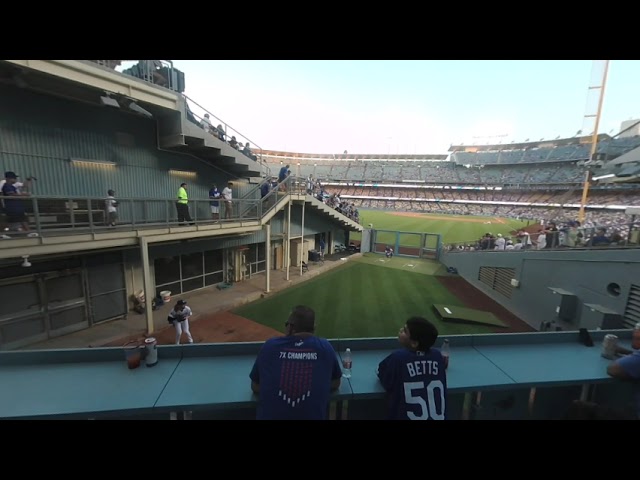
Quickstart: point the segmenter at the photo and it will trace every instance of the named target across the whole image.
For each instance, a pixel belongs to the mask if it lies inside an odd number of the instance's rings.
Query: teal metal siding
[[[224,248],[230,248],[258,243],[264,243],[265,239],[265,232],[262,230],[249,235],[226,238],[214,238],[203,240],[196,240],[175,244],[151,245],[149,249],[151,258],[169,257],[182,254],[187,254],[195,252],[221,249]]]
[[[326,216],[324,213],[320,213],[315,209],[307,206],[305,210],[305,223],[304,228],[305,236],[334,230],[339,231],[343,230],[339,224]],[[271,220],[272,232],[273,236],[286,232],[286,223],[287,207],[282,211],[277,213]],[[294,236],[300,235],[301,231],[302,210],[300,205],[294,205],[292,208],[291,220],[292,224],[291,229],[291,235]]]
[[[234,183],[233,192],[235,198],[245,198],[245,194],[247,199],[261,199],[260,191],[257,184],[251,183],[244,181],[238,181]]]
[[[105,107],[93,107],[68,100],[3,86],[0,91],[0,169],[15,171],[23,177],[32,175],[38,178],[34,192],[39,195],[102,196],[112,187],[120,197],[174,198],[181,181],[187,182],[190,198],[206,198],[211,184],[223,185],[234,178],[190,155],[164,151],[157,149],[155,120],[135,116]],[[70,158],[115,162],[116,166],[79,165],[70,163]],[[198,176],[185,178],[169,175],[169,169],[196,171]]]

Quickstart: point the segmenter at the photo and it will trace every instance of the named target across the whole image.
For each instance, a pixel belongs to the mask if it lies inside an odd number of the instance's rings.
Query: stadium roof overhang
[[[45,69],[33,68],[20,64],[24,61],[0,61],[0,83],[48,95],[56,96],[100,107],[119,108],[125,113],[157,118],[162,116],[169,115],[176,111],[177,93],[146,84],[133,78],[130,79],[120,73],[107,71],[97,65],[78,64],[89,72],[97,72],[131,84],[116,88],[115,80],[112,85],[105,81],[83,82],[71,76],[66,77],[52,73]]]
[[[600,162],[594,163],[593,168],[588,162],[584,165],[591,167],[592,175],[592,180],[600,184],[623,183],[640,183],[640,146],[611,161],[601,166],[601,168],[597,168]]]
[[[552,140],[550,139],[531,142],[509,143],[489,144],[469,144],[451,145],[448,151],[451,152],[465,151],[467,149],[474,149],[478,151],[513,150],[541,147],[543,145],[547,147],[551,144],[554,146],[560,146],[584,144],[591,143],[593,136],[579,136]],[[597,143],[612,138],[607,134],[598,134]]]
[[[593,171],[592,180],[599,184],[618,183],[640,183],[640,162],[629,162],[629,163],[614,165],[606,165],[599,169]]]

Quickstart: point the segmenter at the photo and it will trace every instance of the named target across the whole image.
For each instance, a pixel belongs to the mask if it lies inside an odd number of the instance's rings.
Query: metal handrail
[[[252,153],[256,155],[257,161],[261,166],[264,171],[263,175],[271,176],[270,168],[267,163],[263,160],[262,155],[263,149],[251,139],[237,131],[226,122],[189,97],[185,94],[182,94],[186,101],[193,103],[196,106],[212,117],[224,126],[224,134],[226,138],[225,143],[228,143],[229,131],[233,132],[239,136],[243,140],[250,143],[255,148],[252,148]],[[190,113],[202,123],[203,117],[195,113],[190,109],[187,103],[188,112],[184,114]],[[218,127],[211,125],[215,128]],[[235,141],[238,141],[237,137]],[[239,149],[238,151],[242,153]]]
[[[117,197],[115,227],[110,224],[112,219],[108,213],[107,197],[60,195],[51,196],[39,195],[29,195],[4,199],[6,211],[11,208],[11,202],[19,202],[19,208],[27,215],[30,230],[22,231],[22,224],[9,225],[6,217],[0,221],[2,227],[11,229],[2,233],[12,239],[22,238],[30,234],[62,234],[72,232],[91,233],[109,231],[136,230],[142,228],[188,225],[205,225],[252,221],[259,221],[276,206],[279,200],[278,193],[282,184],[286,187],[286,196],[290,193],[291,178],[287,178],[274,190],[263,198],[241,199],[232,199],[230,209],[226,200],[197,197],[188,199],[188,211],[190,218],[180,219],[181,210],[177,205],[177,198],[157,197]],[[219,212],[216,219],[210,208],[213,201],[218,201]],[[0,245],[11,245],[8,240]]]
[[[263,198],[257,199],[232,199],[230,208],[224,199],[198,198],[188,198],[188,217],[181,218],[185,210],[178,206],[177,198],[157,197],[153,198],[115,197],[117,218],[110,216],[106,197],[74,196],[52,196],[36,195],[5,198],[5,210],[7,214],[19,201],[22,212],[27,216],[29,229],[22,231],[23,224],[7,225],[7,217],[0,220],[0,227],[11,227],[8,231],[1,232],[5,240],[0,244],[10,248],[13,243],[10,239],[19,239],[28,236],[54,236],[72,233],[77,234],[130,231],[151,228],[183,226],[213,226],[227,223],[264,222],[264,217],[274,211],[291,194],[306,194],[304,183],[300,178],[289,176]],[[215,218],[211,210],[211,204],[214,200],[218,202],[219,212]]]
[[[201,225],[232,222],[259,221],[261,217],[260,200],[232,200],[227,219],[227,205],[223,199],[219,199],[220,211],[218,218],[214,218],[210,208],[212,199],[190,198],[187,205],[190,218],[180,219],[181,211],[177,205],[177,198],[145,198],[123,197],[115,198],[117,219],[112,219],[108,210],[105,197],[70,196],[48,196],[35,195],[11,198],[5,198],[5,209],[8,214],[11,207],[10,202],[20,202],[19,207],[28,218],[31,230],[21,231],[22,224],[9,225],[7,216],[3,220],[3,226],[10,229],[3,233],[11,238],[19,238],[25,235],[36,233],[40,236],[44,233],[91,232],[107,231],[113,229],[111,222],[115,220],[117,229],[135,230],[144,227],[172,226],[189,224],[194,225]],[[243,204],[250,204],[250,209],[242,208]]]

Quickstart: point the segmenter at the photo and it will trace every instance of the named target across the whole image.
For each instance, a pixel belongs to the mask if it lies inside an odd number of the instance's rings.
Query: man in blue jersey
[[[447,385],[444,359],[439,350],[432,348],[438,336],[438,332],[435,326],[422,317],[411,317],[400,330],[398,339],[403,348],[395,351],[385,358],[378,366],[378,376],[383,387],[388,395],[388,419],[397,420],[446,420],[446,407]]]
[[[608,366],[607,371],[608,375],[619,379],[633,382],[633,392],[635,404],[635,417],[640,420],[640,333],[640,329],[636,328],[633,332],[632,341],[632,351],[625,348],[618,347],[617,352],[623,356],[612,363]]]
[[[212,217],[212,219],[216,221],[219,220],[219,201],[221,194],[217,188],[217,185],[214,184],[212,188],[210,189],[209,194],[209,198],[213,200],[210,202]]]
[[[315,313],[311,308],[304,306],[296,306],[285,324],[287,336],[273,338],[266,341],[259,353],[250,374],[252,390],[260,396],[257,412],[257,420],[326,420],[328,415],[330,392],[339,388],[341,376],[341,368],[335,351],[328,341],[314,335],[315,325]]]
[[[278,182],[280,185],[280,190],[286,190],[286,187],[283,182],[284,182],[287,177],[287,172],[289,169],[289,164],[288,164],[280,168],[280,170],[278,176]]]

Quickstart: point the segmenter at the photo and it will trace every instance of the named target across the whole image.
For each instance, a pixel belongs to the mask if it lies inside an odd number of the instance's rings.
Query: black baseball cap
[[[187,304],[186,300],[181,300],[183,299],[177,301],[177,305],[185,305]]]
[[[5,174],[5,178],[14,178],[12,179],[18,178],[18,176],[15,172],[11,171],[6,171]]]

